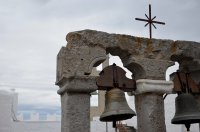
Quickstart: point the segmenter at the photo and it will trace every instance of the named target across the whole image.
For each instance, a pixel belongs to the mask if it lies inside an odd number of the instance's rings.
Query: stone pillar
[[[137,80],[137,88],[135,98],[135,102],[137,117],[138,128],[138,132],[166,132],[165,120],[164,113],[164,108],[163,93],[170,93],[172,92],[173,84],[171,81],[152,80],[144,79],[140,79],[142,80]]]
[[[173,84],[171,81],[165,81],[165,74],[166,70],[169,66],[173,65],[174,62],[170,61],[153,59],[141,58],[137,58],[133,57],[128,60],[125,60],[125,67],[129,69],[133,74],[136,80],[137,80],[136,83],[137,87],[136,91],[129,94],[130,95],[135,95],[135,104],[137,116],[137,123],[138,127],[137,131],[140,132],[166,132],[165,120],[164,113],[165,115],[164,106],[163,94],[172,92]]]
[[[67,35],[67,38],[68,43],[66,47],[62,47],[57,56],[57,72],[56,83],[60,88],[57,93],[61,95],[61,106],[62,110],[61,127],[61,132],[78,132],[82,131],[86,132],[90,132],[90,93],[98,89],[96,85],[95,77],[90,75],[92,71],[93,67],[95,67],[102,63],[106,58],[106,53],[105,49],[99,46],[92,46],[86,41],[79,41],[81,35],[72,35]]]
[[[61,132],[78,132],[82,131],[86,132],[90,132],[90,93],[96,90],[97,88],[94,77],[86,77],[82,76],[84,77],[76,77],[72,79],[67,79],[61,86],[60,84],[60,88],[57,93],[61,95],[61,99],[62,115]]]

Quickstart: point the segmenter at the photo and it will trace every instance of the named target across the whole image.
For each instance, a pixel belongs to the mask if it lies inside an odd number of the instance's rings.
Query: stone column
[[[166,70],[169,66],[173,64],[173,62],[164,60],[160,60],[143,58],[136,58],[132,57],[127,61],[125,61],[126,65],[124,66],[126,67],[132,72],[134,76],[137,81],[136,82],[137,87],[136,91],[131,94],[136,96],[135,97],[135,104],[137,116],[137,126],[138,124],[137,131],[140,132],[166,132],[165,120],[164,113],[165,115],[164,106],[163,94],[172,92],[173,84],[171,81],[165,81],[165,74]]]
[[[165,120],[164,113],[164,107],[163,94],[166,93],[170,93],[172,92],[173,84],[171,81],[154,80],[144,79],[139,79],[141,80],[137,80],[137,88],[135,98],[135,104],[137,116],[138,132],[166,132]]]
[[[84,77],[76,77],[72,79],[66,79],[60,86],[59,84],[60,88],[57,93],[61,95],[61,99],[62,115],[61,132],[78,132],[82,131],[86,132],[90,132],[90,93],[96,90],[97,88],[94,77],[86,77],[82,76]]]
[[[106,53],[105,49],[97,45],[92,47],[87,41],[78,41],[81,39],[80,35],[72,35],[67,35],[67,38],[68,43],[66,47],[62,47],[57,56],[57,72],[56,83],[60,88],[57,93],[61,95],[62,120],[61,118],[61,132],[90,132],[90,93],[98,89],[96,85],[95,77],[90,75],[92,71],[93,67],[95,67],[102,63],[106,58]]]

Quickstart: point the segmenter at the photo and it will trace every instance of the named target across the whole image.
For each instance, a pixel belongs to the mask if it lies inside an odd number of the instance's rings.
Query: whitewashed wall
[[[34,122],[29,121],[31,122],[26,121],[28,122],[14,122],[13,127],[13,131],[11,132],[59,132],[61,131],[60,127],[61,129],[61,123],[59,122],[48,122],[47,121],[43,122],[45,121],[41,122],[43,121],[39,122],[40,121]]]
[[[12,131],[11,127],[12,123],[12,113],[11,111],[12,107],[13,95],[9,92],[2,90],[0,90],[0,132],[10,132]]]

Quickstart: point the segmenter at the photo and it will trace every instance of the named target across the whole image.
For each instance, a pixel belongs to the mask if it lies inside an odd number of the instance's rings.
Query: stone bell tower
[[[180,68],[183,64],[190,66],[192,72],[197,73],[200,69],[200,43],[187,41],[179,41],[155,39],[150,39],[131,36],[127,35],[113,34],[91,30],[82,30],[84,31],[71,32],[66,36],[67,43],[66,47],[62,47],[57,57],[57,74],[56,83],[60,88],[58,91],[61,97],[62,117],[62,132],[80,132],[80,130],[84,132],[90,132],[90,94],[98,89],[96,85],[96,77],[91,75],[92,69],[106,60],[106,56],[108,53],[119,56],[123,63],[123,65],[135,75],[137,89],[129,95],[135,96],[135,105],[137,116],[137,128],[138,132],[166,132],[165,118],[164,113],[165,113],[164,106],[163,94],[172,94],[174,85],[172,81],[165,81],[165,75],[166,69],[177,61],[183,62],[185,57],[190,57],[189,63],[180,63]],[[200,81],[199,75],[194,74],[195,80],[198,84]],[[195,65],[189,65],[194,63]]]

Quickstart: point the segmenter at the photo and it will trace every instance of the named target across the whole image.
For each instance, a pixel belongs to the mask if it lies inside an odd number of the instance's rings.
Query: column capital
[[[131,95],[136,95],[146,93],[155,93],[162,94],[166,93],[170,94],[174,92],[173,91],[174,86],[173,81],[157,80],[144,79],[140,79],[136,81],[137,89],[133,92],[128,94]]]
[[[61,88],[56,92],[61,95],[66,92],[71,93],[69,92],[74,93],[90,93],[96,90],[97,90],[96,79],[96,77],[94,76],[75,76],[77,77],[69,78],[64,78],[62,83],[58,84],[57,85]]]

